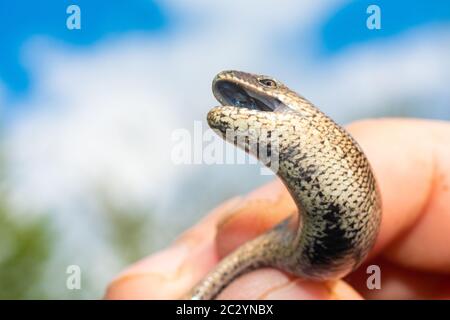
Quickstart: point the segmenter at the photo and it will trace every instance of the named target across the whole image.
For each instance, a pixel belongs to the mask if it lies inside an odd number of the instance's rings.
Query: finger
[[[178,299],[184,294],[197,282],[218,262],[215,245],[215,235],[217,222],[224,217],[236,206],[241,202],[241,198],[235,198],[226,202],[211,213],[195,226],[186,232],[170,247],[132,265],[117,276],[110,284],[105,295],[105,299]]]
[[[368,265],[364,265],[355,272],[349,275],[345,280],[366,299],[382,299],[386,300],[401,299],[446,299],[450,298],[450,275],[441,275],[412,270],[392,263],[382,257],[378,257],[374,261],[370,263],[379,266],[381,271],[378,279],[372,278],[373,272],[366,272]],[[374,281],[378,282],[379,287],[373,287]],[[367,285],[369,280],[371,286]]]
[[[379,240],[375,249],[380,250],[384,247],[389,246],[383,253],[390,261],[408,268],[425,271],[450,274],[450,248],[447,244],[450,238],[450,189],[450,124],[446,122],[417,120],[407,120],[389,119],[391,120],[367,121],[354,124],[351,128],[357,139],[361,143],[373,165],[376,176],[379,180],[383,202],[383,218]]]
[[[450,226],[449,216],[450,206],[448,189],[450,172],[448,157],[450,146],[445,137],[450,136],[449,124],[430,121],[385,119],[359,122],[349,126],[349,130],[367,154],[380,187],[383,205],[383,217],[379,235],[372,254],[376,254],[390,245],[389,256],[393,261],[418,269],[445,273],[450,271],[450,249],[444,245],[449,240],[448,231],[436,234],[436,230],[449,230]],[[263,232],[296,209],[282,184],[277,181],[266,186],[248,196],[244,205],[220,224],[217,236],[219,255],[225,255],[242,243]],[[439,166],[439,181],[435,180],[436,166]],[[416,245],[425,250],[415,251]],[[271,195],[270,199],[266,199],[267,193]]]
[[[234,281],[218,296],[218,299],[269,300],[324,300],[337,299],[341,300],[358,299],[362,297],[350,286],[343,281],[325,282],[314,282],[290,276],[285,273],[275,269],[265,268],[245,274]]]

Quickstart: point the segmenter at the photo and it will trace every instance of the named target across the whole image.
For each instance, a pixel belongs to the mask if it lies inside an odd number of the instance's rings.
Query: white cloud
[[[442,100],[450,101],[450,94],[447,89],[447,84],[450,80],[450,60],[445,57],[450,57],[450,33],[447,28],[426,27],[410,31],[402,36],[396,37],[373,43],[356,45],[341,53],[336,57],[317,67],[310,79],[305,85],[314,101],[335,117],[341,120],[347,120],[354,114],[361,116],[373,113],[384,107],[401,107],[395,105],[404,102],[410,103],[405,111],[410,114],[419,114],[430,117],[442,117],[444,114],[437,104]],[[381,113],[385,112],[389,113],[399,111],[390,109],[382,109]]]
[[[119,49],[119,44],[105,45],[90,55],[84,53],[74,54],[68,49],[52,49],[50,42],[37,41],[28,49],[38,53],[39,64],[36,71],[39,85],[36,94],[20,109],[27,110],[12,127],[11,153],[14,157],[15,178],[25,183],[23,193],[28,203],[34,206],[54,204],[65,204],[68,198],[78,198],[81,193],[92,193],[92,188],[108,186],[115,196],[136,199],[135,195],[144,199],[149,186],[157,186],[170,177],[171,171],[167,169],[168,158],[166,153],[167,139],[170,135],[170,127],[176,112],[168,107],[179,102],[159,82],[161,78],[150,75],[159,73],[155,62],[139,64],[139,61],[146,61],[148,48],[137,45],[132,51]]]

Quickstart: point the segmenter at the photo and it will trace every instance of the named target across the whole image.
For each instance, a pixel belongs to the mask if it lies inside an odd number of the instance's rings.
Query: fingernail
[[[362,300],[363,298],[356,290],[345,281],[341,280],[336,280],[338,281],[330,281],[324,282],[324,284],[328,289],[330,293],[330,299],[339,300]]]
[[[177,293],[177,286],[179,285],[180,271],[185,260],[187,260],[190,250],[190,246],[184,243],[180,243],[170,247],[134,264],[120,273],[109,285],[106,292],[105,298],[110,299],[173,299]]]
[[[163,276],[169,278],[174,276],[178,271],[179,267],[187,257],[192,247],[189,242],[179,242],[142,260],[139,261],[121,272],[116,278],[117,279],[124,278],[131,274],[134,276],[140,274],[147,273],[159,273]]]

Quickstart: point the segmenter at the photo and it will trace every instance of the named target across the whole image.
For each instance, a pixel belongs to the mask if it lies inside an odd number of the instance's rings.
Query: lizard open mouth
[[[271,112],[277,112],[282,110],[287,106],[275,97],[241,86],[233,82],[225,80],[219,80],[215,82],[213,90],[215,96],[222,105],[231,105],[240,108],[245,108],[255,110]]]

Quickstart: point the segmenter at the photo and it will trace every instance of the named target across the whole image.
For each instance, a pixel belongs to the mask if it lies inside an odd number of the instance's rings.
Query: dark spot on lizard
[[[343,215],[346,209],[341,208],[339,204],[334,203],[330,203],[324,210],[323,216],[325,227],[322,233],[324,236],[318,238],[311,243],[311,250],[307,250],[311,253],[308,256],[312,266],[328,266],[334,262],[347,255],[349,251],[353,248],[352,239],[345,237],[346,230],[341,227],[341,220],[343,219]]]

